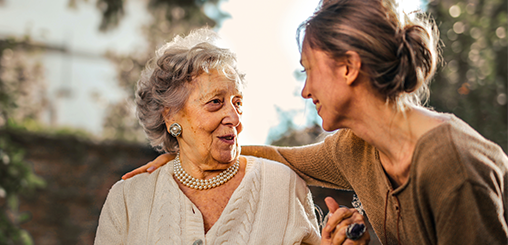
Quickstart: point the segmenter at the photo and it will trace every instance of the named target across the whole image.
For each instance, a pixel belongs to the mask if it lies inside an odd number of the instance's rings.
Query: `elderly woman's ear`
[[[182,126],[173,118],[175,117],[170,116],[170,112],[169,114],[170,109],[169,108],[165,108],[163,112],[164,121],[168,132],[169,133],[174,137],[176,138],[181,135],[182,130]]]
[[[165,107],[162,113],[165,123],[167,126],[171,124],[173,122],[169,122],[171,121],[170,111],[170,108],[166,107]]]

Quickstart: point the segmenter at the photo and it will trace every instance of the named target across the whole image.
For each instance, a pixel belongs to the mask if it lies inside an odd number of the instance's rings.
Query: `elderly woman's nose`
[[[224,116],[223,123],[226,124],[230,124],[234,126],[238,126],[240,123],[240,115],[239,108],[238,108],[232,103],[228,103],[228,104],[225,111],[226,111]]]

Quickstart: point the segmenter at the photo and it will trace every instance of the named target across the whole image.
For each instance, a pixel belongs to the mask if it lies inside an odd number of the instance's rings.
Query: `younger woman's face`
[[[307,75],[304,87],[301,94],[303,98],[311,99],[316,106],[319,116],[323,119],[322,128],[328,131],[332,131],[341,128],[344,120],[350,107],[351,101],[351,96],[350,89],[344,76],[347,71],[347,66],[330,58],[326,53],[320,50],[310,48],[308,44],[304,42],[301,58],[301,63],[304,68]]]

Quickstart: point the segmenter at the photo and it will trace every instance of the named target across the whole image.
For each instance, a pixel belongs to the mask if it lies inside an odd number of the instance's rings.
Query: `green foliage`
[[[26,213],[19,213],[18,209],[19,203],[19,195],[31,195],[36,188],[41,188],[45,186],[45,181],[34,174],[30,165],[24,161],[24,153],[21,148],[13,144],[9,138],[5,135],[0,135],[0,244],[33,244],[32,240],[27,232],[19,228],[19,225],[29,220],[30,216]]]
[[[40,65],[28,57],[28,53],[37,52],[29,46],[29,37],[20,40],[9,38],[0,41],[0,129],[7,128],[12,125],[16,118],[24,118],[24,120],[34,120],[37,116],[42,104],[34,99],[34,94],[39,92],[42,70]],[[24,161],[24,153],[22,148],[12,143],[8,136],[0,134],[0,244],[34,244],[28,232],[18,227],[24,222],[28,221],[31,215],[18,212],[19,200],[19,195],[31,195],[36,188],[42,188],[45,184],[43,180],[35,175],[30,164]]]
[[[205,14],[203,10],[206,6],[216,6],[219,0],[149,0],[147,6],[148,10],[153,13],[157,13],[157,16],[161,16],[172,25],[181,25],[187,23],[204,23],[213,26],[217,23]],[[117,26],[124,15],[124,0],[97,0],[97,6],[103,17],[100,26],[100,30],[105,31],[109,30]],[[216,9],[220,16],[227,16],[219,10]],[[71,0],[72,2],[77,0]]]
[[[435,0],[429,3],[429,10],[435,18],[439,26],[442,41],[444,45],[442,54],[444,63],[431,86],[431,92],[430,105],[438,111],[451,112],[464,120],[484,136],[498,144],[507,152],[508,147],[507,136],[507,100],[506,96],[508,67],[507,60],[508,55],[506,34],[508,22],[507,17],[507,0],[471,0],[467,1],[445,0],[439,1]]]
[[[83,139],[95,140],[97,138],[89,132],[85,130],[77,128],[72,127],[58,126],[52,127],[40,122],[41,121],[30,118],[25,118],[22,120],[16,120],[12,118],[8,118],[6,126],[9,130],[23,131],[27,131],[35,133],[40,133],[46,135],[58,136],[67,135],[71,135]]]

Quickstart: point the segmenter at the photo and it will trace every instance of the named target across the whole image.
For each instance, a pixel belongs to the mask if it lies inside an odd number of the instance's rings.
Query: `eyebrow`
[[[220,95],[224,94],[227,92],[223,89],[217,89],[215,90],[214,90],[201,96],[199,99],[202,101],[203,100],[208,100],[206,99],[210,98]]]
[[[199,98],[200,101],[207,100],[210,98],[217,96],[219,96],[227,93],[227,90],[223,89],[216,89],[204,95]],[[240,90],[238,95],[242,98],[243,98],[243,94]],[[237,96],[236,94],[235,96]]]

